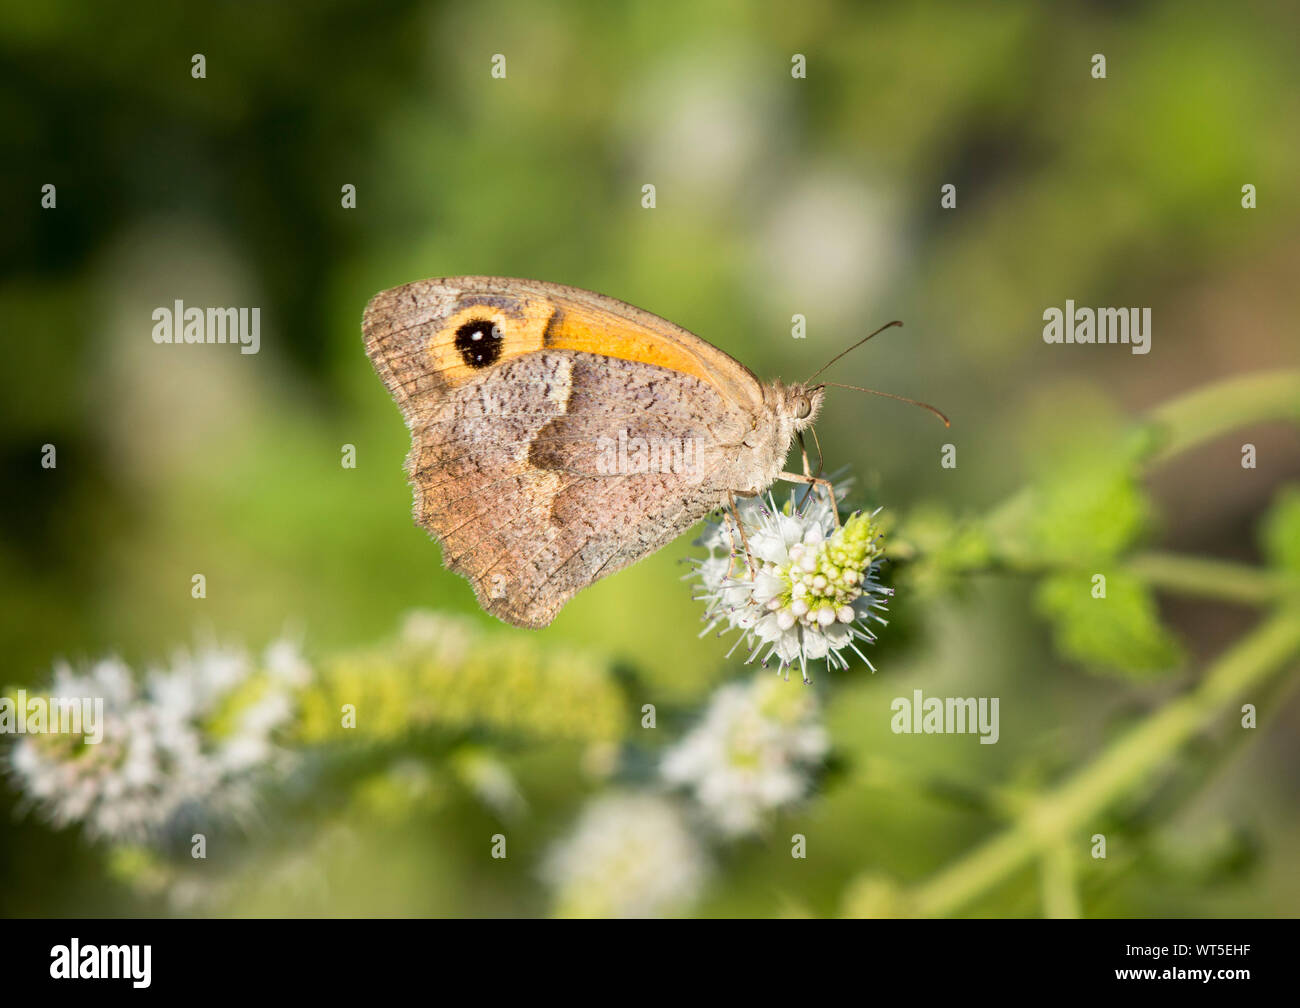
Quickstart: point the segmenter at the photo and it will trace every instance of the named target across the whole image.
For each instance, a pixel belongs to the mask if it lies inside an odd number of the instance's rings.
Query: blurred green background
[[[828,466],[856,474],[855,504],[955,516],[992,509],[1076,443],[1095,444],[1157,404],[1226,375],[1299,366],[1298,12],[1272,4],[1128,3],[488,3],[6,4],[0,14],[0,176],[6,209],[0,230],[4,495],[0,571],[7,684],[44,684],[57,657],[81,663],[112,652],[141,668],[207,632],[258,649],[289,628],[314,662],[389,638],[411,608],[462,613],[519,649],[574,649],[609,670],[627,702],[615,735],[648,752],[682,733],[716,686],[743,672],[715,638],[696,638],[700,609],[680,579],[689,539],[583,592],[540,634],[495,625],[410,518],[406,429],[361,349],[360,311],[374,292],[422,277],[477,273],[539,278],[597,290],[675,320],[769,377],[803,378],[858,336],[895,317],[907,323],[846,358],[826,377],[934,401],[954,419],[951,432],[905,405],[832,389],[818,431]],[[1160,596],[1160,614],[1185,656],[1161,678],[1098,677],[1056,649],[1023,578],[981,574],[933,591],[901,589],[870,672],[817,675],[836,756],[812,798],[758,836],[716,852],[716,878],[692,910],[709,914],[840,913],[863,876],[921,881],[996,829],[980,789],[1041,785],[1080,765],[1127,724],[1182,688],[1256,618],[1249,608]],[[500,817],[446,774],[446,745],[416,738],[368,756],[382,782],[392,759],[415,760],[436,783],[423,797],[374,798],[354,779],[274,802],[266,824],[237,839],[244,880],[197,913],[540,914],[551,906],[536,865],[602,779],[583,740],[474,737],[498,756],[528,801],[505,862],[486,857]],[[1180,754],[1175,771],[1079,837],[1083,911],[1109,915],[1294,914],[1300,906],[1299,701],[1280,683],[1267,698],[1266,722],[1244,742],[1213,739]],[[1210,441],[1148,471],[1151,545],[1256,563],[1259,521],[1275,491],[1300,477],[1300,439],[1294,426],[1266,424]],[[26,814],[13,783],[0,785],[0,913],[169,913],[178,907],[108,849]],[[1001,742],[891,734],[888,703],[912,692],[1002,697]],[[150,312],[173,303],[262,306],[262,352],[152,344]],[[1044,344],[1041,312],[1065,302],[1152,308],[1153,350]],[[976,914],[1038,914],[1039,878],[1026,868],[961,909]],[[876,760],[954,785],[924,788],[870,769]],[[1088,834],[1122,837],[1108,862],[1086,858]],[[638,727],[643,702],[662,708],[657,734]],[[789,857],[791,832],[810,837],[807,861]],[[1258,445],[1257,470],[1237,464],[1245,440]],[[207,575],[207,599],[190,598],[192,573]],[[58,469],[40,468],[44,443],[57,445]],[[940,468],[942,444],[957,445],[958,467]],[[807,340],[791,339],[793,314],[807,316]],[[1258,187],[1258,210],[1240,206],[1245,183]],[[1096,52],[1107,56],[1107,80],[1089,75]],[[57,209],[41,209],[44,184],[57,185]],[[207,79],[191,78],[192,54],[205,54]],[[791,78],[793,54],[807,56],[807,79]],[[956,209],[939,207],[945,183],[957,186]],[[340,466],[342,445],[356,445],[357,469]],[[339,205],[343,185],[356,185],[356,209]],[[656,208],[641,207],[643,184],[657,186]],[[202,871],[235,871],[216,854]]]

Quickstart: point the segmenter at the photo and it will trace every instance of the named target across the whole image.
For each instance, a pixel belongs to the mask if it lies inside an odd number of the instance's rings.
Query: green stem
[[[1248,605],[1267,605],[1278,601],[1296,586],[1279,573],[1239,563],[1160,551],[1145,551],[1122,561],[1122,569],[1154,588],[1178,594],[1211,598]],[[1005,573],[1036,576],[1054,573],[1063,569],[1060,564],[1034,563],[998,557],[977,567],[966,567],[962,573]],[[885,555],[892,561],[905,563],[918,559],[922,554],[912,543],[887,544]]]
[[[1050,919],[1077,919],[1082,915],[1077,891],[1076,852],[1067,842],[1059,841],[1045,851],[1040,862],[1040,873],[1043,897],[1043,916]]]
[[[1289,589],[1286,579],[1277,573],[1232,562],[1154,551],[1134,555],[1123,568],[1153,587],[1188,595],[1209,597],[1251,605],[1262,605],[1277,601]]]
[[[1151,461],[1163,461],[1198,443],[1212,439],[1235,428],[1273,420],[1300,420],[1300,370],[1261,372],[1232,378],[1178,397],[1151,411],[1150,421],[1163,430],[1165,437]]]
[[[1044,853],[1053,843],[1085,844],[1089,822],[1166,760],[1229,702],[1261,684],[1300,649],[1300,608],[1283,608],[1271,615],[1213,663],[1196,689],[1161,708],[1110,746],[1096,760],[1029,809],[1017,822],[914,889],[907,900],[910,911],[919,916],[944,916],[952,913]]]

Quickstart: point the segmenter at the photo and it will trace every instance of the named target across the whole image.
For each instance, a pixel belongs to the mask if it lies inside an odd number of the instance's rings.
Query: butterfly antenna
[[[937,408],[929,404],[903,396],[859,386],[829,382],[824,382],[824,386],[844,388],[868,393],[901,401],[915,405],[925,409],[937,416],[947,427],[951,426],[949,419]]]
[[[899,320],[894,320],[882,326],[837,355],[816,371],[804,384],[808,385],[819,375],[839,360],[871,339],[886,329],[896,326],[901,327],[903,323]]]

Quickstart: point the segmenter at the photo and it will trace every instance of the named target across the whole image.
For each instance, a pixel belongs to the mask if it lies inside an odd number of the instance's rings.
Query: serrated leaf
[[[1036,597],[1037,609],[1051,622],[1056,646],[1062,654],[1098,671],[1136,678],[1152,677],[1172,670],[1181,662],[1182,652],[1177,640],[1160,624],[1155,598],[1140,580],[1121,572],[1100,572],[1106,577],[1104,598],[1095,598],[1093,576],[1076,570],[1049,576],[1040,583]]]
[[[1012,560],[1040,565],[1093,563],[1113,558],[1136,541],[1149,524],[1151,508],[1135,476],[1131,462],[1124,458],[1093,459],[1086,461],[1078,460],[1021,492],[989,518],[989,533],[999,552]]]
[[[1147,503],[1126,468],[1102,464],[1074,470],[1068,478],[1035,488],[1037,505],[1030,519],[1029,535],[1040,557],[1066,561],[1115,556],[1136,539],[1146,525],[1149,515]]]

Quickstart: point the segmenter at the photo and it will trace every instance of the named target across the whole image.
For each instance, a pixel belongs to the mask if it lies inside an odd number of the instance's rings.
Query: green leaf
[[[1039,565],[1091,563],[1115,557],[1137,540],[1150,523],[1151,507],[1138,482],[1133,452],[1118,452],[1113,455],[1075,456],[1006,503],[989,518],[989,531],[1000,553],[1017,562]]]
[[[1154,597],[1138,578],[1119,572],[1105,573],[1105,598],[1094,597],[1094,576],[1077,570],[1049,576],[1040,583],[1036,597],[1037,608],[1052,624],[1055,643],[1062,654],[1098,671],[1136,678],[1152,677],[1171,670],[1181,662],[1182,652],[1178,642],[1160,623]]]
[[[989,542],[982,523],[969,520],[958,520],[941,507],[921,504],[900,524],[897,544],[889,534],[885,540],[886,557],[908,560],[915,555],[917,559],[906,568],[909,591],[925,595],[932,595],[951,590],[956,584],[960,575],[968,571],[983,569],[990,564],[992,556]]]

